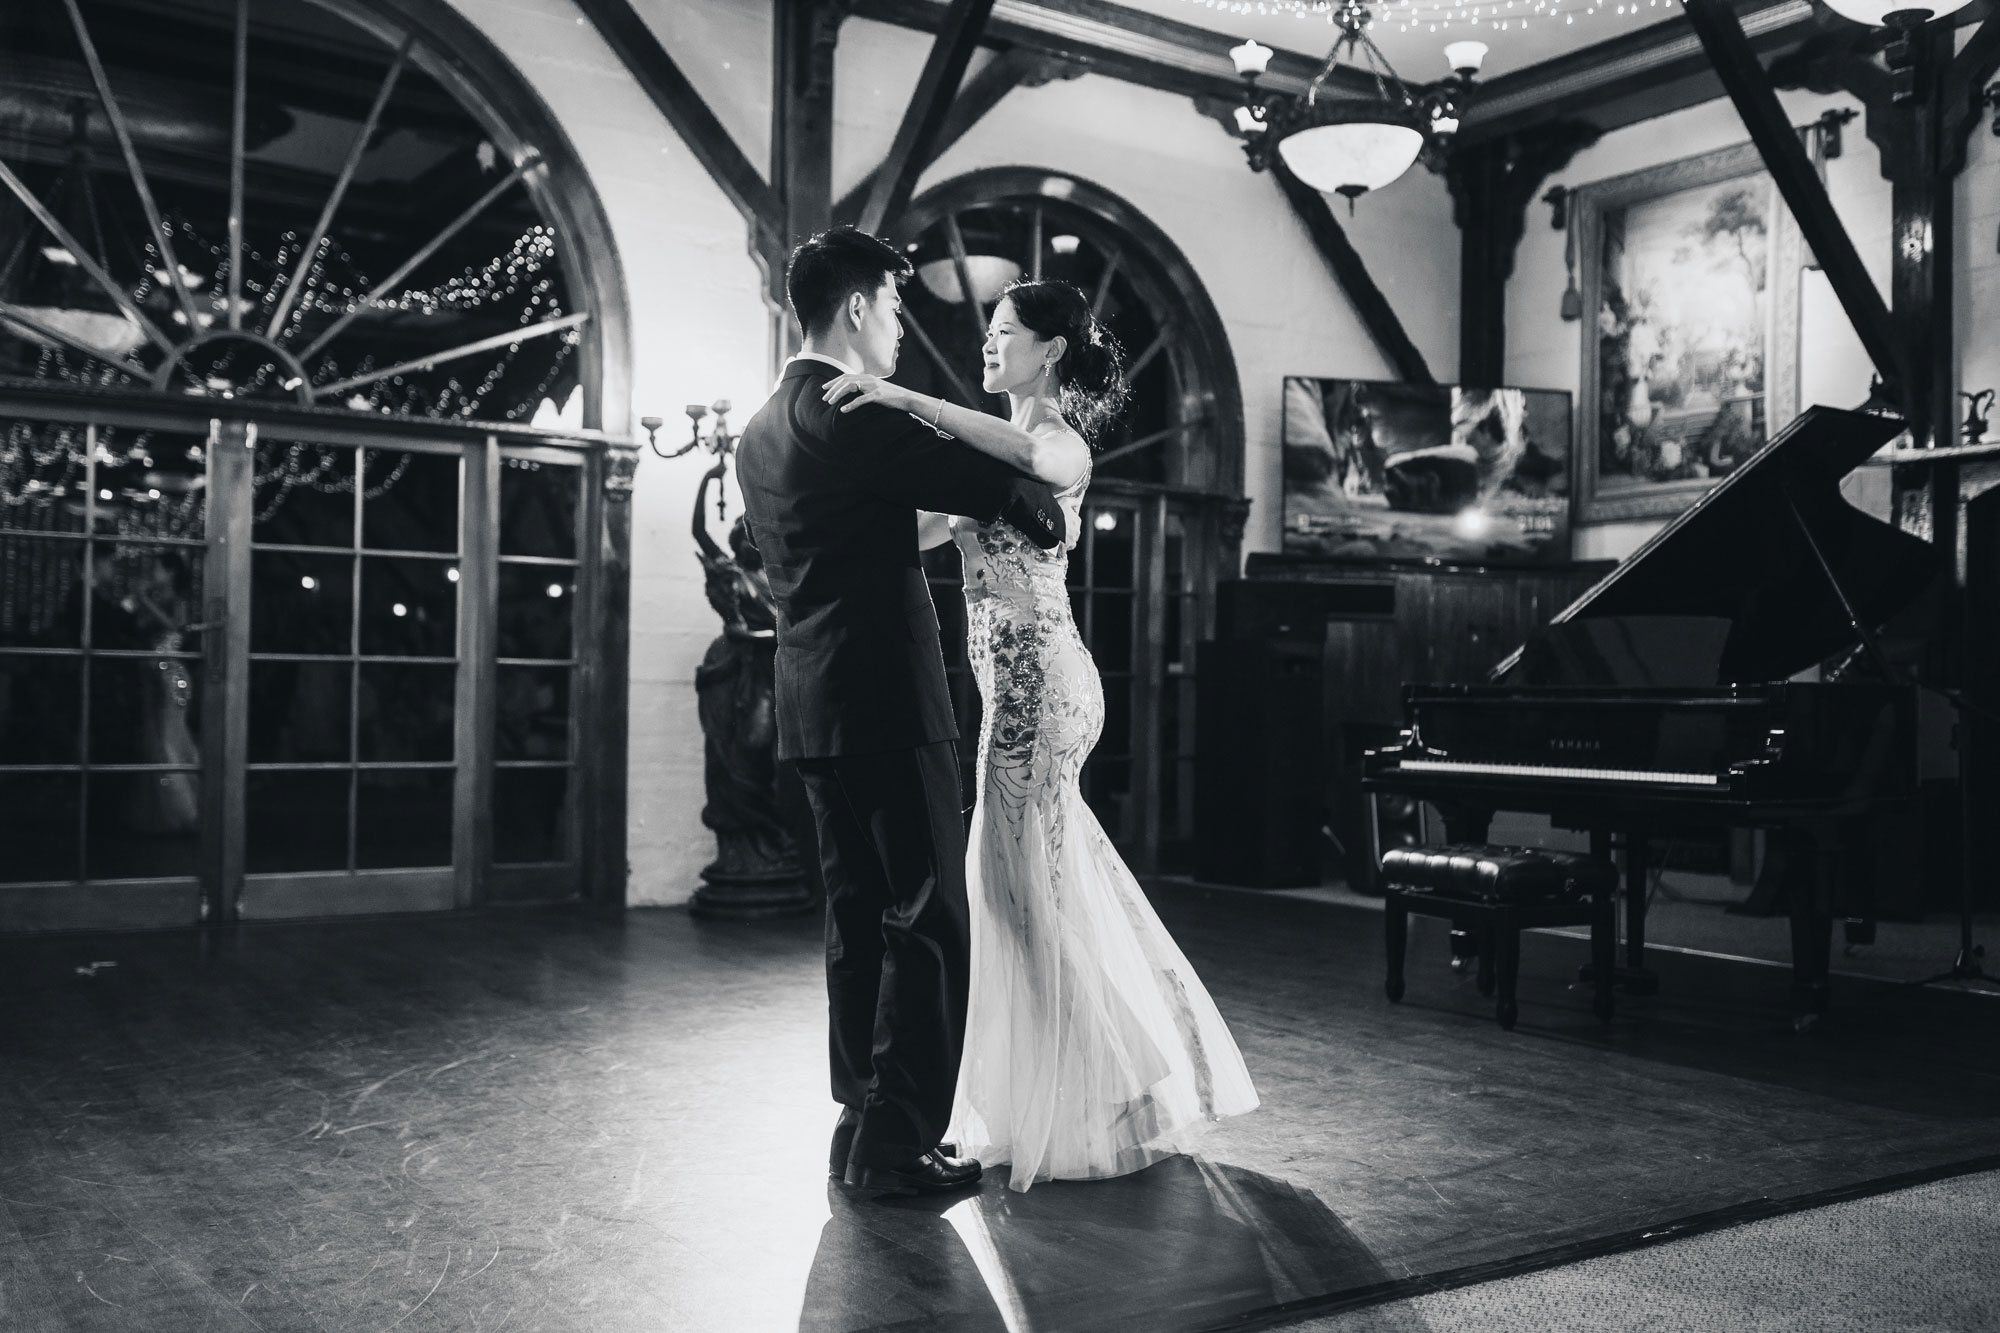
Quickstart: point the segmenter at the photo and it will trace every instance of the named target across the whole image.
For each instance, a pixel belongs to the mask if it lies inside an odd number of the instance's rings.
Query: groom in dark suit
[[[793,253],[787,275],[788,298],[806,338],[773,394],[741,433],[738,467],[747,516],[777,601],[776,700],[779,758],[796,761],[814,812],[827,899],[826,942],[832,1089],[843,1110],[833,1135],[829,1171],[850,1185],[896,1194],[955,1190],[977,1183],[981,1167],[948,1156],[938,1147],[951,1110],[965,1027],[969,962],[964,839],[953,712],[946,684],[936,616],[918,554],[917,509],[990,520],[1003,517],[1044,549],[1058,543],[1062,521],[1052,490],[904,413],[871,404],[846,413],[822,401],[825,384],[839,373],[892,374],[901,337],[899,288],[912,266],[895,248],[850,227],[811,237]]]

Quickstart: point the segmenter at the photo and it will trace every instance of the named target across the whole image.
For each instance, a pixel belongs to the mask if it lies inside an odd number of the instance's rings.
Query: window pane
[[[0,533],[0,647],[80,647],[82,642],[83,543],[45,540]]]
[[[1133,550],[1136,527],[1136,512],[1129,510],[1106,507],[1092,515],[1093,547],[1090,575],[1092,586],[1099,588],[1129,588],[1133,586]]]
[[[125,428],[99,427],[96,479],[95,531],[104,535],[200,539],[205,533],[206,472],[205,438],[200,435]]]
[[[201,647],[198,637],[190,642],[185,635],[186,627],[199,621],[202,602],[202,552],[195,548],[154,546],[145,544],[96,542],[91,545],[92,577],[91,647],[102,649],[155,649],[169,652]]]
[[[359,776],[359,807],[357,823],[357,867],[375,868],[449,866],[452,862],[453,771],[448,769],[396,771],[364,771]]]
[[[168,773],[94,773],[90,775],[85,874],[93,880],[197,875],[200,851],[200,778],[195,772]]]
[[[1132,622],[1134,599],[1130,594],[1096,594],[1088,647],[1100,671],[1128,671],[1132,664]]]
[[[460,458],[448,455],[367,450],[364,456],[363,546],[377,549],[455,552],[459,549]]]
[[[252,763],[303,763],[344,762],[350,759],[350,683],[353,667],[347,662],[253,662],[250,667],[248,761]]]
[[[273,441],[259,443],[256,452],[253,540],[260,543],[352,547],[354,540],[354,449],[307,443]]]
[[[89,753],[92,764],[200,764],[200,662],[191,659],[100,657],[90,663]]]
[[[363,563],[361,652],[366,655],[427,656],[450,657],[456,654],[457,629],[456,616],[458,584],[452,576],[457,567],[449,561],[386,557],[365,557]]]
[[[454,756],[455,693],[458,667],[451,665],[413,665],[368,663],[362,664],[359,697],[359,758],[365,762],[451,761]]]
[[[250,772],[246,781],[246,868],[249,873],[345,870],[350,773],[338,772]]]
[[[504,658],[567,659],[571,654],[571,611],[575,588],[575,570],[565,567],[502,565],[499,570],[497,656]]]
[[[1105,721],[1098,744],[1093,753],[1113,757],[1128,756],[1131,751],[1131,683],[1129,678],[1114,677],[1103,681],[1105,704]]]
[[[343,655],[351,651],[353,559],[349,556],[258,551],[253,554],[251,651]]]
[[[84,529],[88,449],[84,426],[21,421],[0,422],[0,529],[51,532],[80,532]]]
[[[571,774],[569,769],[499,769],[494,773],[494,860],[498,863],[550,862],[569,860],[569,801]]]
[[[502,554],[574,559],[576,555],[576,519],[582,469],[521,458],[504,458],[500,473],[500,516],[499,549]]]
[[[570,668],[502,667],[498,669],[495,752],[499,760],[568,759],[570,751]]]
[[[78,658],[0,656],[0,764],[76,764],[80,758],[82,660]]]
[[[44,880],[74,880],[80,878],[77,840],[81,777],[71,774],[0,774],[0,845],[8,849],[0,858],[0,882],[13,883]]]

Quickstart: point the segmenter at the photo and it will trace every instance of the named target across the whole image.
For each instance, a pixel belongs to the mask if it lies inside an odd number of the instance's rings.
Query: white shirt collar
[[[802,361],[817,361],[834,367],[844,374],[851,374],[858,373],[854,368],[835,358],[816,352],[802,350],[789,359],[793,362]]]

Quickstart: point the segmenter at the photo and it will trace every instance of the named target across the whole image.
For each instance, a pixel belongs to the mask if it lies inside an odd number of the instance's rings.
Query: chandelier
[[[1463,104],[1488,48],[1482,42],[1453,42],[1445,50],[1454,74],[1442,82],[1412,90],[1398,76],[1366,32],[1372,15],[1363,0],[1343,0],[1330,18],[1341,33],[1303,97],[1274,93],[1259,95],[1257,80],[1266,72],[1273,50],[1252,40],[1230,50],[1231,59],[1248,88],[1247,102],[1234,113],[1252,170],[1267,170],[1275,153],[1295,176],[1316,190],[1345,196],[1352,211],[1359,196],[1399,179],[1427,150],[1439,162],[1459,126]],[[1347,97],[1325,95],[1325,86],[1343,59],[1370,78],[1374,95]]]

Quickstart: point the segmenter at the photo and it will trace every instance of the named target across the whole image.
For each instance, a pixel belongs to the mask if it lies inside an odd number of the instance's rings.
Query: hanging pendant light
[[[1253,41],[1231,49],[1232,62],[1253,92],[1249,103],[1235,115],[1253,170],[1267,169],[1274,152],[1291,172],[1311,188],[1346,197],[1352,213],[1355,200],[1400,178],[1428,147],[1441,147],[1459,127],[1459,106],[1486,51],[1481,43],[1454,43],[1446,52],[1456,71],[1453,79],[1419,97],[1404,84],[1366,33],[1372,14],[1360,0],[1344,0],[1331,17],[1342,33],[1303,97],[1255,96],[1256,82],[1266,71],[1273,51]],[[1373,81],[1373,95],[1341,96],[1329,94],[1325,87],[1343,58]]]
[[[1827,6],[1838,14],[1855,22],[1873,26],[1913,26],[1952,14],[1969,5],[1973,0],[1920,0],[1919,4],[1906,0],[1826,0]]]

